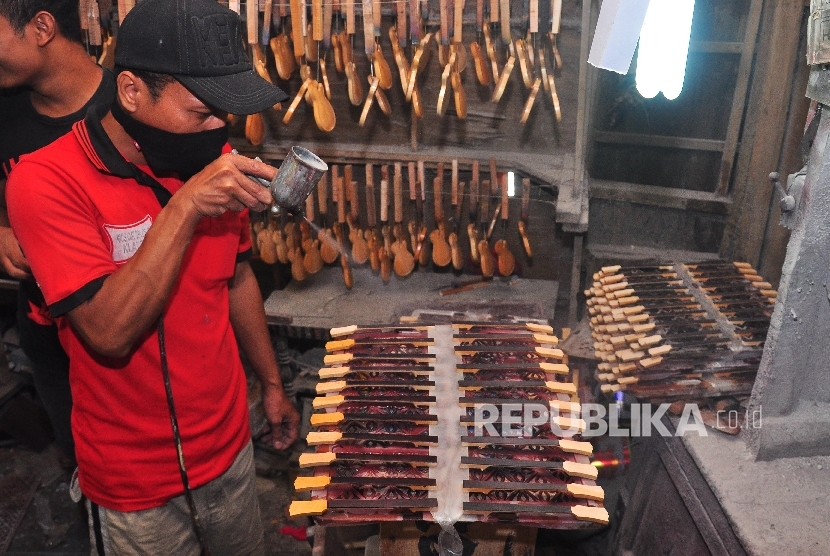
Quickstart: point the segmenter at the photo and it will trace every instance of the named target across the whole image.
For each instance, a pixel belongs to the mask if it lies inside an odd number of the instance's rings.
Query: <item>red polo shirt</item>
[[[72,421],[81,490],[95,503],[121,512],[157,507],[183,492],[162,377],[156,328],[149,329],[125,360],[111,361],[89,350],[64,315],[94,295],[108,275],[116,271],[138,250],[145,234],[162,208],[153,188],[137,182],[135,170],[117,151],[99,124],[105,109],[74,125],[72,132],[21,160],[8,180],[6,196],[11,224],[58,325],[61,342],[70,358],[70,383],[74,402]],[[202,218],[190,243],[164,313],[166,351],[190,484],[196,489],[226,471],[250,437],[246,396],[246,382],[229,316],[228,280],[234,275],[236,263],[250,255],[248,213],[228,212],[217,218]],[[183,185],[178,178],[154,177],[172,194]]]

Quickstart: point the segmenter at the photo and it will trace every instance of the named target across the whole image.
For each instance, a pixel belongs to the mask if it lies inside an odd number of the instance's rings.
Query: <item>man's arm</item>
[[[230,311],[230,319],[237,341],[252,365],[262,385],[263,408],[271,428],[270,441],[274,448],[280,450],[288,448],[298,438],[299,416],[293,404],[286,395],[281,381],[279,369],[271,344],[267,326],[263,303],[255,276],[248,262],[238,263],[229,289]]]
[[[247,207],[253,210],[263,210],[272,199],[269,190],[245,176],[242,172],[272,179],[276,170],[272,167],[243,156],[226,154],[212,163],[184,184],[157,216],[136,253],[126,264],[107,277],[100,289],[89,299],[67,313],[73,326],[93,350],[105,356],[123,357],[129,354],[135,342],[155,323],[164,307],[180,268],[182,260],[197,224],[202,217],[218,216],[229,210],[240,211]]]
[[[5,199],[6,179],[0,179],[0,264],[5,272],[13,278],[21,280],[31,278],[31,273],[29,264],[22,252],[19,244],[10,227]]]

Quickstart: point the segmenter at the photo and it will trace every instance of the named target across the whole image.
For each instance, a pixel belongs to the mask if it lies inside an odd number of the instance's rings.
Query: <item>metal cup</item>
[[[293,146],[288,152],[280,167],[277,176],[270,182],[269,187],[276,205],[291,213],[300,213],[302,205],[314,189],[324,173],[328,170],[327,164],[312,152],[302,147]]]

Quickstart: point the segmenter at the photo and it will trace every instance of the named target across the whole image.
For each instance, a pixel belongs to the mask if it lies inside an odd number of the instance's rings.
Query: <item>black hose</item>
[[[174,440],[176,446],[178,463],[186,501],[189,508],[196,536],[202,551],[202,556],[210,556],[210,550],[205,540],[198,512],[192,494],[186,469],[182,445],[170,378],[165,346],[163,319],[163,315],[159,318],[158,327],[158,333],[161,368],[164,381]]]

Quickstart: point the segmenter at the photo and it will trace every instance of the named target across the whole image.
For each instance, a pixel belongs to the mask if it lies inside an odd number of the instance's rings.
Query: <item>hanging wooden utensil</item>
[[[500,76],[500,72],[498,68],[498,59],[494,44],[492,39],[489,25],[485,25],[483,28],[483,32],[485,40],[485,48],[487,56],[490,61],[493,81],[497,86]]]
[[[414,258],[408,249],[404,236],[403,225],[403,198],[402,167],[401,163],[396,163],[393,181],[394,199],[394,217],[395,223],[394,232],[394,236],[396,240],[391,247],[391,251],[394,257],[393,267],[396,274],[402,277],[411,273],[414,268]]]
[[[373,54],[372,62],[375,74],[378,78],[381,89],[388,90],[392,88],[393,81],[390,67],[383,54],[379,43]]]
[[[364,102],[362,85],[358,76],[355,63],[351,61],[345,62],[345,71],[347,79],[348,95],[351,104],[355,106],[359,106]]]
[[[450,78],[455,60],[455,54],[451,54],[449,59],[443,70],[441,86],[439,92],[437,108],[437,114],[440,116],[444,116],[449,102],[449,98],[448,89],[450,85]]]
[[[517,39],[515,42],[516,57],[518,58],[522,79],[526,87],[529,89],[533,86],[533,80],[528,61],[526,49],[526,42],[522,39]]]
[[[554,69],[561,69],[562,65],[562,59],[557,46],[557,37],[560,31],[562,4],[562,0],[551,0],[551,31],[549,36],[554,57]]]
[[[491,157],[489,160],[490,191],[490,195],[497,195],[500,191],[500,184],[499,175],[497,169],[497,164],[495,158]]]
[[[430,239],[433,247],[432,252],[432,258],[433,262],[436,267],[444,267],[448,265],[452,262],[452,253],[451,248],[446,238],[445,222],[442,219],[439,223],[437,228],[430,233]]]
[[[412,63],[410,67],[410,73],[405,95],[406,101],[410,100],[414,90],[418,73],[423,66],[425,61],[428,57],[426,49],[431,39],[432,35],[431,33],[427,33],[418,45],[415,53],[413,56]]]
[[[304,39],[303,35],[304,31],[304,5],[303,0],[290,0],[290,12],[293,49],[294,58],[298,65],[301,63],[304,53]]]
[[[312,85],[314,88],[312,92],[312,106],[315,123],[320,130],[326,132],[331,132],[336,125],[336,115],[330,102],[326,96],[323,84],[312,80]]]
[[[459,72],[463,71],[466,67],[467,57],[463,41],[463,16],[464,0],[453,0],[454,13],[452,17],[453,27],[452,35],[450,43],[452,49],[456,54],[455,70]]]
[[[478,237],[476,224],[477,220],[480,187],[479,182],[479,161],[473,161],[471,174],[469,203],[467,232],[470,245],[471,255],[472,262],[479,262],[479,256],[477,247],[478,243]]]
[[[491,74],[483,52],[479,43],[483,30],[483,12],[484,0],[476,0],[476,39],[470,43],[470,51],[473,57],[474,67],[478,82],[483,86],[488,86],[491,82]]]
[[[249,143],[255,146],[261,145],[264,140],[265,132],[265,126],[263,118],[259,112],[254,114],[251,114],[246,117],[245,132],[245,136]]]
[[[359,122],[359,126],[363,127],[365,123],[367,117],[375,98],[375,95],[378,89],[379,82],[377,78],[373,76],[369,76],[370,82],[370,87],[363,108]]]
[[[315,220],[315,211],[316,207],[313,189],[306,199],[305,204],[305,211],[304,216],[308,221],[313,223]]]
[[[402,89],[405,93],[407,87],[410,71],[409,63],[403,50],[399,43],[398,32],[397,26],[389,27],[389,37],[393,47],[393,54],[399,73],[399,79],[401,83]],[[402,0],[398,0],[399,5]]]
[[[394,166],[393,185],[394,220],[396,228],[402,228],[403,216],[403,184],[402,163],[396,162]]]
[[[510,251],[505,239],[500,239],[495,244],[494,249],[497,255],[497,264],[500,274],[506,277],[512,275],[515,269],[515,258]]]
[[[520,122],[523,126],[528,121],[529,115],[535,102],[535,100],[539,90],[541,82],[541,78],[537,77],[534,82],[527,100],[523,108],[521,117]]]
[[[465,92],[462,83],[459,71],[452,71],[451,82],[453,88],[454,98],[454,104],[457,117],[462,120],[466,119],[467,113],[467,104]]]
[[[261,260],[267,264],[273,264],[277,262],[278,258],[275,244],[271,238],[271,232],[266,228],[264,228],[257,233],[256,242]]]
[[[414,257],[407,247],[407,242],[403,237],[403,233],[401,230],[400,235],[392,245],[391,249],[394,256],[393,268],[396,274],[401,277],[404,277],[408,275],[414,270],[415,262]]]
[[[300,88],[288,108],[282,120],[284,124],[288,124],[293,116],[294,113],[299,104],[304,97],[307,90],[308,90],[311,80],[307,79],[301,84]]]
[[[491,100],[494,103],[498,103],[501,99],[503,95],[514,67],[516,59],[516,56],[510,55],[500,75]]]
[[[318,183],[317,188],[318,213],[320,214],[320,224],[321,228],[326,228],[328,225],[327,219],[329,194],[328,193],[329,186],[328,185],[328,172],[325,172]]]
[[[520,235],[522,239],[525,252],[528,258],[532,258],[532,251],[529,239],[526,233],[526,228],[528,224],[529,220],[530,191],[531,187],[530,178],[523,178],[522,183],[522,203],[521,216],[518,225]]]
[[[323,262],[319,250],[319,241],[311,238],[311,233],[310,226],[306,220],[301,220],[299,225],[301,233],[301,241],[302,249],[305,253],[302,261],[303,267],[307,274],[314,274],[322,268]]]
[[[478,249],[480,257],[480,265],[482,274],[485,278],[489,278],[493,276],[495,271],[495,260],[490,250],[489,245],[486,239],[479,240]]]
[[[380,198],[380,221],[382,227],[386,225],[388,221],[389,195],[389,191],[388,166],[381,166]]]
[[[418,118],[423,118],[423,107],[419,90],[417,83],[413,89],[411,97],[411,102],[414,115]]]
[[[375,193],[373,167],[372,163],[367,163],[365,167],[365,176],[366,192],[365,194],[367,210],[367,224],[370,229],[375,227],[377,223],[376,200]]]
[[[446,66],[448,62],[450,53],[449,54],[450,35],[451,31],[450,26],[450,0],[440,0],[439,5],[440,37],[438,41],[438,48],[439,62],[442,66]]]
[[[316,62],[318,59],[318,42],[313,39],[312,25],[310,23],[306,25],[306,30],[304,36],[304,42],[303,44],[306,62]]]
[[[313,41],[323,41],[323,28],[324,24],[323,17],[324,10],[323,5],[323,0],[311,0],[312,6],[312,12],[311,33]],[[331,4],[328,0],[326,3],[331,9]]]
[[[499,18],[501,25],[501,37],[505,45],[512,43],[512,36],[510,26],[510,0],[499,0]]]
[[[378,87],[375,92],[375,100],[378,106],[384,114],[388,116],[391,115],[391,105],[382,89],[383,88]],[[372,81],[372,76],[368,76],[370,85]]]
[[[486,236],[487,225],[489,216],[491,191],[490,180],[483,180],[480,185],[479,194],[480,205],[479,212],[479,225],[482,232],[482,237]]]
[[[344,283],[347,289],[351,290],[353,286],[353,277],[350,265],[347,257],[344,252],[340,257],[340,261],[343,273]]]
[[[339,34],[334,34],[331,38],[331,43],[333,48],[334,56],[334,60],[335,68],[338,73],[345,73],[345,68],[343,60],[343,52],[342,47],[340,43],[340,39]]]
[[[550,95],[554,109],[556,121],[561,123],[561,112],[559,100],[556,90],[554,78],[552,74],[548,74],[548,78],[550,93]]]

